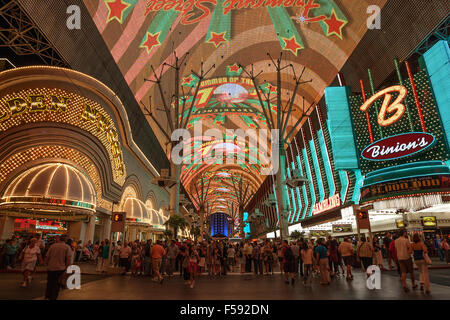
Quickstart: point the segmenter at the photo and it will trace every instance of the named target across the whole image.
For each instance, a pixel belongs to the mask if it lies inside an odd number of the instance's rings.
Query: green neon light
[[[315,146],[314,139],[310,139],[312,140],[309,140],[309,144],[312,156],[313,163],[314,169],[317,179],[317,183],[320,197],[319,202],[323,201],[325,197],[325,193],[323,183],[322,175],[320,171],[320,167],[317,155]]]
[[[317,131],[322,157],[324,161],[325,165],[324,165],[326,173],[327,180],[329,191],[330,189],[329,196],[331,196],[335,194],[335,186],[333,178],[332,167],[332,165],[329,156],[328,150],[325,141],[325,140],[322,129]]]
[[[309,164],[308,157],[307,153],[305,148],[302,148],[303,161],[305,165],[307,174],[307,177],[311,182],[315,181],[314,180],[312,176],[312,172]],[[312,214],[313,208],[313,204],[316,203],[316,194],[315,192],[313,183],[311,183],[309,185],[310,189],[311,201],[311,205],[309,208],[309,212],[307,213],[307,217],[311,216]]]

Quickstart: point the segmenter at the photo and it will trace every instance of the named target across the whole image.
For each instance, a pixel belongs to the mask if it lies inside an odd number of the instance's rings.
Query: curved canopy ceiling
[[[202,82],[192,110],[187,109],[178,116],[185,118],[192,112],[189,124],[192,140],[184,142],[197,148],[195,153],[190,155],[191,164],[185,164],[182,169],[182,182],[198,207],[208,204],[210,213],[226,210],[233,216],[233,209],[254,194],[265,177],[261,173],[263,166],[260,161],[250,164],[195,163],[196,157],[220,154],[237,159],[252,147],[259,155],[264,153],[255,145],[236,142],[233,135],[227,133],[226,129],[267,129],[267,124],[253,85],[245,71],[253,68],[256,74],[261,72],[257,84],[268,93],[275,94],[277,80],[275,68],[268,54],[277,59],[282,51],[284,64],[292,64],[293,68],[285,68],[281,73],[282,103],[286,105],[295,87],[294,72],[298,76],[305,67],[302,79],[313,81],[302,84],[294,101],[294,109],[287,127],[287,131],[303,116],[307,108],[320,100],[325,89],[334,79],[367,30],[366,22],[368,18],[367,9],[371,5],[383,6],[387,0],[304,0],[280,1],[264,0],[252,1],[230,0],[176,1],[130,0],[83,0],[137,101],[153,107],[153,114],[163,130],[168,128],[158,86],[153,82],[144,79],[154,79],[155,74],[162,77],[163,94],[169,101],[174,93],[175,82],[173,70],[165,64],[174,64],[174,50],[177,56],[186,59],[180,70],[181,95],[185,94],[188,100],[198,79],[195,75],[203,62],[206,70],[216,65]],[[205,129],[219,129],[228,140],[204,138]],[[147,118],[162,146],[167,148],[167,140],[155,123]],[[272,101],[266,108],[275,117],[277,109]],[[195,132],[194,127],[201,122],[201,134]]]

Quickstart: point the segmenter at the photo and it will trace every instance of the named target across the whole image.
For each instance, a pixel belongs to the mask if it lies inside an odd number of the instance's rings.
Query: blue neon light
[[[293,210],[290,210],[288,218],[289,219],[287,220],[291,222],[293,218],[297,211],[295,200],[294,193],[292,188],[289,188],[290,194],[289,200],[290,208],[293,208]],[[292,178],[291,177],[289,168],[288,166],[286,171],[288,179]],[[291,205],[292,203],[292,207]]]
[[[291,222],[292,223],[295,218],[295,222],[297,222],[299,217],[299,215],[302,210],[302,205],[300,193],[298,186],[296,189],[296,194],[297,206],[298,204],[297,209],[298,209],[295,216]],[[295,162],[293,162],[292,161],[291,166],[294,171],[296,169],[295,164]]]
[[[349,187],[349,181],[348,174],[347,172],[343,170],[339,170],[339,175],[341,183],[341,189],[340,196],[342,203],[345,203]]]
[[[319,193],[320,197],[319,202],[323,201],[325,197],[325,193],[324,189],[322,176],[318,159],[315,146],[314,139],[310,139],[309,144],[312,156],[314,169],[316,174]]]
[[[328,151],[325,140],[322,130],[318,130],[318,137],[320,145],[321,153],[325,163],[329,165],[325,165],[325,169],[326,173],[328,186],[330,191],[330,196],[334,195],[336,187],[335,186],[333,174],[332,172],[331,161],[330,162]]]
[[[302,192],[305,205],[302,207],[302,211],[301,216],[302,214],[302,219],[305,217],[309,202],[308,203],[308,199],[305,185],[303,185],[302,188]],[[302,175],[304,175],[301,163],[301,160],[299,155],[297,155],[296,158],[297,163],[298,167],[299,168]],[[297,216],[296,221],[300,220],[299,219],[299,216]]]
[[[311,169],[309,165],[309,163],[307,153],[305,148],[302,149],[303,161],[304,162],[306,169],[308,178],[312,183],[309,184],[310,188],[311,198],[311,202],[312,204],[316,203],[316,196],[313,184],[313,181]],[[312,215],[313,207],[313,205],[311,205],[309,209],[309,211],[307,215],[308,217]]]

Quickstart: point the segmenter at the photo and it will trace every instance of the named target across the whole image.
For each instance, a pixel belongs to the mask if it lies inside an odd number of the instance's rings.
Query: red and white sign
[[[435,137],[429,133],[419,132],[413,132],[396,135],[375,142],[366,147],[362,152],[362,157],[368,160],[376,161],[391,160],[408,156],[422,151],[430,147],[435,142]]]
[[[318,203],[313,206],[313,213],[311,214],[315,215],[331,209],[334,208],[341,206],[341,201],[340,196],[339,194],[335,194],[335,195],[329,198],[322,201],[323,202]]]

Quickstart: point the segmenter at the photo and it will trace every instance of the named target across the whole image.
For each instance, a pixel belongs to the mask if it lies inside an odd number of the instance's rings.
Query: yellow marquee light
[[[114,169],[113,172],[114,181],[122,186],[126,175],[126,171],[121,147],[117,130],[111,118],[98,103],[89,99],[80,96],[74,93],[57,88],[36,88],[21,91],[6,95],[0,98],[0,131],[5,131],[10,128],[21,125],[23,123],[50,122],[67,123],[73,125],[87,131],[99,139],[108,152],[111,164]]]
[[[391,125],[398,121],[403,115],[406,109],[402,103],[408,93],[406,87],[399,85],[396,86],[392,86],[380,91],[374,95],[363,104],[360,108],[361,111],[366,112],[370,106],[374,104],[375,101],[384,96],[383,102],[377,118],[377,121],[380,126],[386,127]],[[398,92],[398,96],[392,104],[390,104],[392,97],[391,92]],[[387,113],[391,114],[394,113],[394,114],[385,120],[386,114]]]

